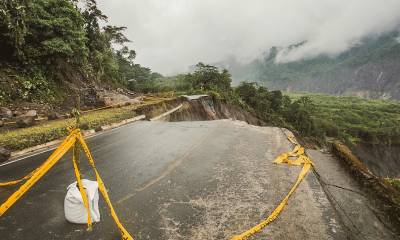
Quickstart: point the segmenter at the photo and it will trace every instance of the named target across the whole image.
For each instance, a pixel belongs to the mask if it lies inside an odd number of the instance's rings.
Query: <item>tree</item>
[[[16,87],[0,89],[1,96],[30,96],[22,98],[26,100],[34,99],[31,95],[41,89],[44,94],[50,92],[50,86],[56,87],[54,79],[60,82],[72,80],[77,76],[83,81],[111,84],[115,86],[128,85],[128,79],[136,79],[140,82],[148,84],[161,76],[135,63],[136,52],[125,45],[131,41],[123,34],[127,27],[107,25],[107,16],[99,9],[95,0],[2,0],[0,4],[0,66],[6,66],[22,76],[15,79]]]
[[[245,82],[241,82],[239,86],[235,89],[235,91],[242,100],[248,104],[248,105],[253,106],[255,105],[257,101],[256,96],[257,98],[257,83],[252,82],[252,83]]]
[[[284,101],[283,96],[281,91],[271,91],[270,94],[271,107],[273,111],[281,111],[284,105]],[[289,100],[290,102],[290,99]]]
[[[19,60],[23,59],[23,46],[25,41],[25,37],[27,33],[26,21],[28,20],[28,13],[31,6],[31,1],[27,0],[5,0],[0,2],[0,51],[1,53],[0,58],[9,59],[15,58]]]
[[[218,88],[225,91],[230,89],[232,80],[231,77],[231,75],[227,69],[223,69],[221,73],[220,74],[220,78],[218,80],[217,84]]]
[[[136,51],[134,50],[130,50],[127,46],[123,46],[120,50],[116,51],[117,55],[117,56],[120,60],[124,60],[131,65],[134,64],[133,62],[136,57]]]
[[[32,61],[35,61],[39,64],[46,65],[49,67],[57,67],[64,64],[80,65],[86,63],[88,54],[88,50],[85,44],[87,39],[85,35],[84,26],[84,20],[81,14],[70,1],[64,0],[48,0],[46,1],[35,1],[32,7],[33,17],[27,22],[28,30],[25,40],[25,56]]]
[[[122,33],[127,29],[127,28],[123,26],[120,27],[108,25],[104,27],[103,28],[107,43],[115,43],[121,45],[131,41]],[[126,45],[125,48],[127,49]]]
[[[86,0],[85,10],[83,12],[85,23],[86,34],[88,39],[87,44],[90,53],[89,57],[93,73],[98,81],[106,81],[110,79],[123,84],[128,84],[125,82],[135,76],[134,72],[136,67],[133,61],[136,57],[136,53],[134,50],[130,50],[125,44],[131,41],[122,33],[127,29],[123,26],[115,26],[107,25],[100,29],[100,22],[107,22],[107,18],[98,7],[95,0]],[[119,45],[120,49],[118,50],[114,50],[112,44]]]
[[[196,66],[195,72],[191,75],[193,86],[194,88],[198,88],[204,90],[226,90],[230,88],[231,80],[231,76],[227,70],[219,71],[217,67],[210,65],[205,64],[200,62]]]
[[[235,93],[248,105],[253,108],[259,117],[269,122],[282,124],[283,123],[288,123],[300,132],[306,135],[311,136],[311,135],[316,136],[320,135],[320,131],[316,127],[311,115],[311,111],[313,111],[315,106],[309,97],[302,97],[296,101],[292,102],[289,97],[283,96],[281,91],[268,91],[268,89],[255,83],[242,82],[235,90]]]
[[[312,101],[309,97],[302,97],[297,100],[293,102],[285,112],[285,116],[286,120],[292,124],[295,128],[297,130],[301,133],[305,135],[312,136],[322,136],[321,130],[318,130],[312,118],[311,113],[314,110],[315,106]]]
[[[107,21],[107,16],[103,14],[101,10],[97,8],[97,4],[95,0],[86,0],[85,5],[85,9],[82,14],[85,20],[85,23],[86,35],[88,39],[87,44],[88,47],[91,52],[94,51],[100,50],[104,48],[104,42],[99,23],[101,21]]]

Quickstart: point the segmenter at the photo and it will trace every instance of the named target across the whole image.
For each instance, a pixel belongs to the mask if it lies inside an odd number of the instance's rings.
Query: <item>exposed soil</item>
[[[354,146],[350,147],[353,151],[365,164],[375,175],[383,177],[400,178],[400,144],[376,144],[359,142]]]
[[[264,122],[260,120],[253,114],[224,100],[216,99],[209,96],[205,96],[189,101],[184,97],[180,97],[176,99],[167,101],[156,105],[146,106],[136,110],[137,115],[145,114],[147,119],[157,116],[181,104],[184,106],[178,110],[162,119],[164,121],[169,121],[173,122],[182,121],[199,121],[223,119],[228,119],[244,121],[252,125],[261,126],[265,126]]]

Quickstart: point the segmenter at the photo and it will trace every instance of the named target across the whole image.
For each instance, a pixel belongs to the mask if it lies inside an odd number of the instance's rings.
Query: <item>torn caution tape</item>
[[[295,145],[294,149],[290,152],[284,153],[277,157],[274,162],[276,164],[285,164],[297,166],[303,166],[298,176],[296,181],[288,193],[285,197],[269,216],[264,220],[255,226],[244,232],[231,238],[231,240],[244,240],[249,238],[262,230],[262,229],[275,220],[284,209],[289,200],[291,196],[296,190],[309,171],[313,166],[312,161],[305,155],[305,151],[303,147],[298,144],[293,134],[289,134],[291,135],[287,135],[288,140]],[[296,159],[290,159],[294,157]]]
[[[82,147],[88,160],[89,164],[94,170],[99,189],[106,202],[109,209],[110,213],[120,232],[123,240],[133,240],[133,238],[121,223],[113,207],[104,184],[96,167],[90,151],[79,129],[70,129],[70,133],[57,149],[56,149],[44,163],[36,169],[24,177],[20,179],[8,182],[0,183],[0,187],[14,185],[25,181],[5,202],[0,205],[0,217],[11,207],[37,182],[74,146],[73,150],[74,152],[72,161],[77,182],[87,213],[88,222],[88,228],[90,231],[92,224],[92,220],[90,215],[88,198],[84,189],[80,175],[78,164],[77,153],[79,146]]]
[[[28,179],[32,177],[32,176],[37,170],[36,168],[35,170],[31,172],[24,177],[20,179],[16,180],[14,180],[6,182],[0,182],[0,187],[9,186],[15,185]]]

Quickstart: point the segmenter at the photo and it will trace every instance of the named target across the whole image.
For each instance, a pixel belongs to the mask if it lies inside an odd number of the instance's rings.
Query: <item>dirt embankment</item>
[[[373,173],[381,177],[400,178],[400,144],[382,144],[362,143],[362,142],[350,147],[351,149],[364,163]]]
[[[331,151],[345,166],[361,184],[364,192],[368,195],[370,199],[374,199],[375,207],[386,214],[385,218],[395,226],[396,232],[400,232],[400,192],[395,188],[386,180],[378,175],[374,174],[364,162],[347,146],[339,141],[333,141]],[[380,220],[384,222],[384,219]]]
[[[249,112],[224,100],[214,98],[210,96],[203,96],[193,99],[188,99],[185,97],[180,97],[173,100],[165,101],[157,105],[147,106],[140,109],[136,110],[136,114],[145,114],[147,119],[153,118],[182,104],[181,108],[160,120],[173,122],[180,121],[199,121],[223,119],[229,119],[245,121],[250,124],[261,126],[266,124],[263,121],[259,120],[256,116]]]

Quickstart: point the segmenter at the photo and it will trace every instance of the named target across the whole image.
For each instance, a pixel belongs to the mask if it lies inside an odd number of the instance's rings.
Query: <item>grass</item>
[[[289,95],[294,101],[302,96],[306,96],[310,98],[315,105],[315,109],[311,111],[313,117],[318,125],[323,128],[329,137],[341,137],[351,141],[364,141],[376,143],[384,142],[387,143],[400,143],[400,102],[396,101],[382,100],[369,100],[356,97],[340,97],[322,94],[294,94],[290,93]]]
[[[0,144],[11,150],[18,150],[37,145],[64,137],[68,135],[67,127],[75,124],[75,119],[63,119],[61,120],[50,121],[36,126],[8,131],[0,135]],[[118,122],[135,116],[135,114],[132,110],[132,107],[125,107],[121,108],[117,108],[98,111],[89,113],[81,117],[82,126],[87,129],[95,129],[103,125]]]
[[[0,146],[4,146],[13,151],[20,150],[65,137],[68,133],[67,128],[75,123],[75,119],[61,119],[43,123],[27,128],[23,128],[7,131],[0,134]],[[82,129],[95,129],[101,126],[114,123],[120,122],[120,121],[134,117],[136,114],[134,110],[144,106],[156,104],[163,100],[157,99],[153,99],[145,102],[145,103],[138,105],[132,105],[118,108],[114,108],[90,112],[85,114],[81,118],[81,123]]]
[[[399,191],[400,191],[400,179],[392,178],[385,178],[391,185]]]

